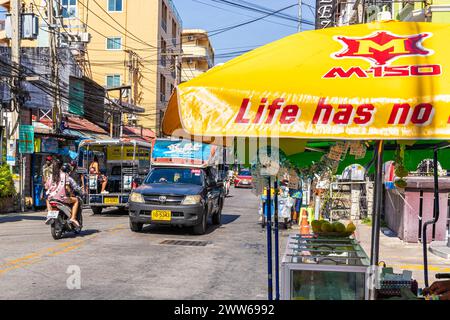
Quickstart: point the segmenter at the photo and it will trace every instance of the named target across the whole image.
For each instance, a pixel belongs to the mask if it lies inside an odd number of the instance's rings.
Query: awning
[[[312,139],[396,140],[405,139],[450,139],[450,44],[450,24],[405,22],[389,21],[302,32],[261,47],[219,66],[192,80],[179,85],[169,104],[163,123],[163,134],[181,137],[203,137],[204,141],[222,143],[222,137],[259,137],[270,136],[283,138]]]

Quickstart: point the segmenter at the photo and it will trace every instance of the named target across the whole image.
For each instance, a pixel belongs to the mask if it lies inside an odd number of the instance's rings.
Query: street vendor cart
[[[308,141],[349,141],[362,148],[353,148],[355,158],[364,158],[367,145],[371,152],[370,167],[374,169],[374,199],[372,211],[372,233],[368,272],[371,279],[379,264],[379,246],[383,188],[382,177],[385,144],[394,143],[411,145],[428,139],[436,164],[439,150],[448,146],[450,134],[450,48],[448,41],[450,34],[450,24],[385,21],[298,33],[254,50],[209,71],[203,75],[178,86],[171,98],[163,122],[163,132],[168,135],[190,138],[221,145],[236,137],[262,138],[258,145],[270,145],[288,139],[292,140],[291,145],[302,145],[304,150],[316,150],[339,163],[343,153],[333,150],[320,150],[308,147]],[[275,299],[280,299],[277,229],[275,233],[275,277],[272,270],[271,197],[267,200],[268,298],[273,300],[273,279],[275,279]],[[439,219],[438,184],[437,173],[434,178],[435,199],[433,219],[423,224],[424,232]],[[376,299],[375,283],[360,283],[361,288],[368,289],[368,299]],[[278,188],[275,174],[267,177],[268,187]],[[426,246],[424,242],[424,266],[427,271]],[[321,264],[316,264],[317,271],[322,268]],[[273,218],[277,219],[277,207]]]

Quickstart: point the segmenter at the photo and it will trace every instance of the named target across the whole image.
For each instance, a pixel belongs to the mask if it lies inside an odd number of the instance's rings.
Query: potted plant
[[[14,199],[16,192],[12,175],[8,165],[4,164],[0,166],[0,214],[9,212],[13,211],[14,207]]]

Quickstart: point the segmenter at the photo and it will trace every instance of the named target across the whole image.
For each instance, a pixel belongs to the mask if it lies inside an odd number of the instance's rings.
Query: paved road
[[[87,209],[84,214],[85,228],[81,235],[68,237],[58,241],[52,240],[49,227],[44,224],[44,213],[0,216],[0,299],[185,299],[265,299],[266,271],[265,232],[257,223],[257,199],[249,190],[232,189],[232,197],[227,198],[223,213],[223,225],[218,228],[211,226],[205,236],[194,236],[184,229],[147,226],[142,234],[129,231],[128,217],[113,210],[95,217]],[[209,242],[205,247],[160,244],[166,239],[199,240]],[[78,266],[81,272],[81,290],[68,290],[66,281]]]

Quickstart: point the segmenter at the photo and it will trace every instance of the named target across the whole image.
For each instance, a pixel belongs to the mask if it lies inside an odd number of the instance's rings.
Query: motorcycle
[[[61,239],[64,234],[68,232],[73,232],[78,235],[81,231],[83,226],[82,207],[82,200],[78,195],[79,205],[76,218],[80,226],[81,227],[77,227],[70,222],[71,214],[71,207],[68,205],[59,201],[54,200],[50,200],[50,205],[52,210],[48,212],[47,216],[47,220],[46,224],[51,226],[51,231],[52,237],[56,240]]]
[[[229,194],[231,186],[232,180],[231,182],[232,178],[228,177],[224,182],[225,196],[227,197]]]

